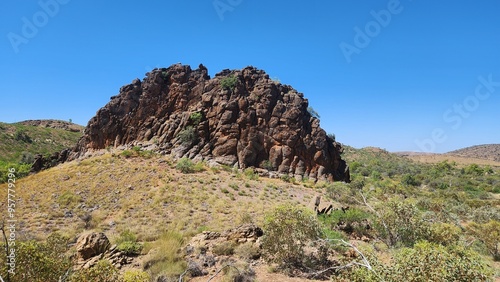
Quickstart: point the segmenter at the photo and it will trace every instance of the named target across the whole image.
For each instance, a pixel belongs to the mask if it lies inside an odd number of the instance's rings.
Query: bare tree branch
[[[389,242],[383,242],[389,247],[390,247],[395,244],[395,240],[394,236],[388,227],[385,221],[381,215],[370,205],[368,203],[365,196],[360,192],[359,192],[363,200],[364,205],[366,205],[380,220],[385,230],[389,237]]]
[[[186,275],[189,270],[189,268],[185,270],[180,276],[178,282],[182,282],[183,281],[183,277]]]

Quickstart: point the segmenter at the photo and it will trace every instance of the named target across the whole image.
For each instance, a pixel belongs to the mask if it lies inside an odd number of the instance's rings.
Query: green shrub
[[[205,170],[205,163],[201,161],[200,162],[196,162],[193,167],[193,171],[196,172],[200,172]]]
[[[150,275],[148,273],[141,270],[130,269],[130,270],[125,271],[123,275],[123,282],[149,282],[151,279]]]
[[[430,228],[430,233],[429,240],[433,242],[433,243],[437,243],[445,246],[455,244],[459,241],[461,233],[461,229],[457,226],[447,223],[433,223]]]
[[[399,244],[406,246],[412,246],[415,242],[429,237],[430,231],[430,224],[424,220],[421,213],[414,202],[408,199],[402,200],[398,198],[394,198],[383,205],[383,209],[379,219],[379,223],[378,228],[380,233],[386,240],[385,242],[390,246],[395,246]]]
[[[414,176],[409,174],[404,174],[406,175],[403,175],[401,182],[403,185],[410,186],[419,186],[421,184]]]
[[[190,119],[193,123],[194,125],[198,125],[201,121],[203,118],[203,114],[199,112],[195,112],[190,115]]]
[[[250,168],[248,168],[244,170],[244,174],[248,179],[253,180],[258,180],[259,176],[257,173],[255,173],[254,169]]]
[[[128,150],[125,150],[121,152],[120,155],[126,158],[128,158],[132,156],[133,156],[134,153],[132,151]]]
[[[347,204],[353,204],[357,203],[355,199],[355,196],[357,196],[357,192],[354,188],[353,190],[350,185],[346,183],[342,182],[333,182],[335,183],[331,183],[326,186],[326,191],[327,197],[335,201],[336,201]]]
[[[141,244],[137,242],[137,238],[131,231],[127,230],[121,232],[120,236],[116,241],[117,248],[118,250],[123,252],[127,255],[139,255],[143,247],[142,244]]]
[[[186,128],[181,131],[178,135],[178,137],[180,140],[182,144],[187,145],[194,143],[197,139],[197,133],[194,127],[192,126],[187,126]]]
[[[153,278],[162,275],[169,277],[176,277],[176,282],[181,273],[183,273],[187,266],[183,256],[184,254],[181,250],[184,244],[184,239],[181,233],[173,231],[168,231],[161,235],[159,239],[152,243],[150,247],[157,250],[152,257],[149,257],[148,260],[144,261],[144,266],[148,266],[148,272]]]
[[[68,238],[64,237],[57,233],[53,233],[47,238],[45,242],[25,241],[17,241],[15,247],[15,274],[10,276],[10,282],[19,282],[30,281],[37,282],[56,281],[66,273],[72,266],[69,257],[66,253],[68,250]],[[6,257],[3,252],[4,248],[2,248],[2,254],[0,257],[0,274],[5,280],[7,276],[7,264]]]
[[[223,89],[233,91],[236,86],[238,79],[236,76],[232,75],[227,77],[221,79],[221,80],[220,84]]]
[[[71,275],[68,282],[97,282],[95,281],[104,282],[123,282],[119,275],[119,271],[107,260],[100,260],[96,265],[88,269],[83,269],[76,272]],[[52,281],[57,281],[56,279]]]
[[[4,183],[8,181],[9,177],[10,172],[13,168],[15,177],[17,179],[24,177],[28,175],[31,169],[31,164],[12,163],[4,162],[0,161],[0,183]]]
[[[271,161],[269,160],[265,160],[261,163],[261,167],[270,171],[273,171],[274,169],[274,168]]]
[[[285,174],[281,176],[280,179],[285,182],[290,182],[291,180],[290,176],[287,174]]]
[[[479,166],[476,164],[471,164],[461,170],[465,174],[475,176],[479,176],[484,174],[485,173],[484,169]]]
[[[194,164],[191,159],[187,158],[181,158],[178,162],[176,166],[176,169],[180,170],[183,173],[190,173],[194,172]]]
[[[267,261],[279,264],[282,268],[288,268],[302,264],[304,256],[304,247],[310,242],[319,239],[321,235],[321,228],[315,214],[311,211],[302,207],[289,204],[277,207],[265,217],[264,230],[264,235],[262,243],[263,254]]]
[[[487,223],[480,224],[473,222],[467,227],[469,233],[475,236],[477,240],[481,241],[483,243],[494,260],[500,261],[500,221],[491,220]]]
[[[351,173],[356,173],[359,168],[363,166],[362,165],[360,162],[354,161],[349,164],[349,168]]]
[[[31,143],[33,142],[31,138],[26,132],[26,130],[22,129],[17,129],[14,135],[15,140],[24,142],[25,143]]]
[[[482,260],[479,255],[462,247],[456,246],[444,247],[444,246],[423,241],[418,243],[412,248],[404,248],[397,253],[390,264],[386,265],[377,260],[373,255],[367,255],[374,270],[372,272],[364,267],[356,267],[348,271],[343,271],[340,276],[348,281],[358,282],[373,281],[397,281],[416,282],[439,281],[456,281],[460,282],[479,281],[491,281],[492,272]]]
[[[353,234],[359,237],[366,236],[370,236],[370,231],[367,227],[369,222],[370,214],[356,208],[350,208],[344,211],[342,210],[334,210],[331,214],[327,215],[323,215],[319,216],[319,220],[327,227],[331,230],[341,230],[349,234]]]

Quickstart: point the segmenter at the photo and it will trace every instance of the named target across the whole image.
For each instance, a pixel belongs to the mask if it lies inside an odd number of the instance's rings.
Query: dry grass
[[[293,202],[307,205],[317,191],[305,187],[301,184],[291,184],[278,179],[257,178],[247,174],[208,169],[199,173],[184,174],[175,169],[175,162],[164,156],[126,158],[117,154],[107,153],[97,157],[66,163],[23,179],[18,180],[16,213],[25,239],[41,239],[55,231],[59,231],[67,235],[76,236],[87,228],[92,230],[103,231],[111,238],[118,236],[123,230],[130,230],[143,242],[155,240],[167,230],[177,230],[186,234],[194,234],[205,229],[224,230],[245,222],[261,223],[265,212],[277,204],[285,202]],[[0,188],[0,198],[6,199],[7,188],[4,183]],[[92,218],[87,226],[81,218],[89,214]],[[1,201],[0,208],[5,210],[7,201]]]

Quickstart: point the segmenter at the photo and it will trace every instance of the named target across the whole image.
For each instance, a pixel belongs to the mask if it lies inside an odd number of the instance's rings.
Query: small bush
[[[409,174],[404,174],[402,178],[401,183],[406,186],[419,186],[421,184],[414,176]]]
[[[430,234],[430,224],[422,218],[422,214],[418,209],[415,203],[409,200],[403,200],[396,198],[389,201],[383,205],[383,209],[378,227],[381,234],[386,239],[386,243],[390,246],[395,246],[399,244],[406,246],[411,246],[419,240],[428,238]],[[382,228],[383,224],[387,227]]]
[[[15,275],[10,275],[10,282],[20,282],[31,281],[36,282],[57,281],[62,276],[72,267],[70,257],[66,255],[67,249],[68,239],[57,233],[53,233],[47,238],[45,242],[25,241],[16,241],[15,247]],[[5,246],[1,244],[2,254],[0,257],[0,274],[5,280],[7,276],[7,260],[4,252]]]
[[[137,238],[131,231],[127,230],[126,230],[121,233],[119,238],[116,241],[118,251],[119,250],[123,252],[127,255],[139,255],[143,247],[142,244],[141,244],[137,242]]]
[[[248,168],[244,170],[244,174],[248,179],[253,180],[258,180],[259,176],[257,173],[255,173],[254,169],[250,168]]]
[[[224,269],[223,270],[224,276],[221,282],[232,282],[236,281],[241,282],[251,282],[255,281],[255,274],[254,270],[250,268],[251,267],[247,264],[238,264],[234,265],[230,264],[232,265],[226,265]]]
[[[151,258],[144,262],[144,266],[153,278],[162,275],[169,277],[176,276],[178,280],[178,276],[183,273],[187,266],[183,257],[183,253],[180,251],[184,244],[184,239],[181,233],[173,231],[168,231],[160,236],[158,240],[152,243],[151,248],[155,249],[157,250]]]
[[[429,240],[435,243],[437,243],[445,246],[449,245],[456,244],[460,238],[461,230],[460,228],[452,224],[444,223],[435,223],[431,225],[430,232]]]
[[[120,155],[126,158],[132,157],[135,154],[131,151],[129,150],[125,150],[121,152]]]
[[[194,164],[193,170],[194,172],[198,172],[205,171],[205,163],[203,162],[196,162],[198,163]]]
[[[119,275],[119,271],[107,260],[100,260],[94,267],[87,269],[83,269],[76,272],[71,275],[68,282],[93,282],[97,281],[104,282],[121,282],[122,280]]]
[[[479,255],[462,247],[454,246],[446,247],[424,241],[418,243],[412,248],[404,248],[397,253],[390,265],[386,265],[380,262],[373,256],[369,256],[373,268],[373,272],[363,267],[357,267],[348,272],[344,272],[340,275],[348,281],[358,282],[371,281],[402,281],[415,282],[438,281],[491,281],[491,272],[486,265],[481,259]]]
[[[288,205],[279,206],[266,216],[264,226],[264,235],[262,243],[263,254],[267,261],[279,264],[282,268],[288,268],[302,264],[304,256],[304,247],[311,241],[317,240],[321,234],[321,229],[315,214],[311,211],[305,208],[288,204]]]
[[[187,158],[181,158],[178,162],[176,166],[176,169],[180,170],[183,173],[190,173],[194,172],[194,164],[191,159]]]
[[[285,174],[281,176],[280,179],[285,182],[289,183],[291,180],[290,176],[287,174]]]
[[[132,269],[124,272],[123,277],[123,282],[149,282],[151,278],[149,274],[148,273],[141,270],[136,270]]]
[[[14,136],[15,140],[20,141],[27,143],[31,143],[33,142],[31,138],[26,132],[24,129],[19,129],[15,132]]]
[[[274,170],[274,168],[271,161],[269,160],[265,160],[261,163],[261,167],[267,170],[272,171]]]
[[[190,119],[194,125],[198,125],[201,121],[203,118],[203,114],[199,112],[195,112],[190,115]]]
[[[182,144],[187,145],[194,143],[197,139],[197,133],[194,127],[192,126],[187,126],[186,128],[181,131],[178,135],[178,137],[180,140]]]
[[[212,250],[215,255],[227,255],[225,256],[233,255],[235,250],[236,245],[234,242],[230,241],[226,241],[224,242],[214,246]]]
[[[476,239],[480,241],[484,244],[488,251],[492,256],[495,261],[500,261],[500,221],[490,220],[488,223],[480,224],[473,222],[468,226],[468,232],[476,237]]]
[[[0,183],[3,183],[8,181],[9,177],[9,172],[10,168],[15,170],[14,174],[18,179],[26,176],[29,174],[31,168],[31,164],[9,163],[0,161]]]
[[[238,80],[238,79],[236,76],[232,75],[227,77],[226,77],[222,79],[221,80],[220,84],[222,88],[226,90],[230,90],[233,91],[235,87]]]
[[[239,189],[238,185],[236,183],[233,183],[229,184],[229,187],[236,191],[240,190]]]
[[[329,215],[323,215],[319,217],[322,222],[328,227],[332,230],[341,230],[349,234],[353,234],[359,237],[366,236],[370,236],[370,226],[369,222],[370,214],[367,213],[359,209],[351,208],[345,211],[341,210],[335,210]]]

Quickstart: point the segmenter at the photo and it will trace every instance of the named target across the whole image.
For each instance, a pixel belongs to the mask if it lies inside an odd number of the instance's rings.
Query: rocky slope
[[[451,155],[463,157],[482,159],[490,160],[500,162],[500,144],[487,144],[483,145],[478,145],[465,148],[453,151],[447,153],[447,155]]]
[[[349,168],[340,156],[342,149],[341,145],[330,138],[320,126],[319,121],[307,111],[308,101],[298,92],[290,86],[272,81],[266,73],[253,67],[247,67],[241,70],[224,70],[211,79],[204,65],[193,71],[189,66],[177,64],[166,68],[156,69],[148,73],[143,80],[136,79],[130,84],[122,87],[118,95],[111,97],[111,101],[97,112],[96,116],[89,121],[82,139],[69,155],[70,160],[110,146],[141,146],[178,157],[186,157],[243,168],[252,167],[263,167],[275,170],[279,173],[312,178],[349,181]]]
[[[20,124],[28,126],[33,126],[47,128],[61,129],[73,132],[83,132],[83,131],[85,127],[80,125],[69,122],[58,120],[54,120],[48,119],[50,120],[28,120],[19,122],[18,124]]]
[[[35,155],[39,154],[46,155],[61,151],[62,149],[75,146],[82,135],[83,126],[76,125],[70,128],[63,128],[67,125],[74,125],[60,121],[37,120],[14,123],[4,123],[0,122],[0,162],[20,163],[30,163]],[[75,129],[81,127],[77,131],[70,129]]]

